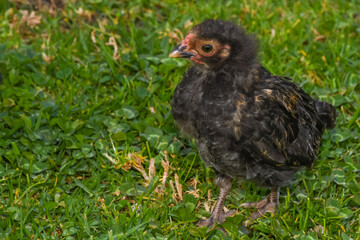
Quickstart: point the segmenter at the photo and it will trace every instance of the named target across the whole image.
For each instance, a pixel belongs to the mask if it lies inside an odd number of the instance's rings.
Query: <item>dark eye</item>
[[[206,52],[204,53],[209,53],[213,51],[213,46],[209,44],[205,44],[207,45],[204,45],[201,47],[202,51]]]

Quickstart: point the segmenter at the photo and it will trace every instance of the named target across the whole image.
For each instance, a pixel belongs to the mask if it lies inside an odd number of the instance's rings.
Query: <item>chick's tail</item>
[[[330,129],[334,128],[334,127],[336,123],[336,117],[337,115],[336,110],[334,106],[326,102],[321,101],[317,100],[315,103],[316,109],[322,122],[324,123],[325,127],[325,128]]]

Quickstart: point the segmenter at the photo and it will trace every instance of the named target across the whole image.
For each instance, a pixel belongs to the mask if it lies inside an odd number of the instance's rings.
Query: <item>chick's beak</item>
[[[195,56],[195,54],[191,52],[185,50],[189,49],[188,48],[188,45],[185,43],[181,42],[178,46],[175,47],[169,55],[170,58],[189,58],[193,56]]]

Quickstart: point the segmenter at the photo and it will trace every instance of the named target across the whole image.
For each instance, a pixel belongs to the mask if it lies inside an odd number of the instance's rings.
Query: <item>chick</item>
[[[273,75],[260,64],[257,59],[257,41],[234,23],[220,20],[207,20],[192,29],[181,43],[168,56],[175,58],[186,58],[195,63],[184,75],[182,80],[175,90],[172,102],[172,111],[174,119],[181,131],[194,138],[200,155],[204,163],[216,172],[216,183],[219,187],[219,196],[210,218],[199,222],[199,226],[212,226],[216,223],[222,223],[233,211],[224,213],[223,208],[225,199],[231,188],[233,179],[237,179],[254,182],[261,186],[271,188],[270,194],[264,199],[258,202],[241,204],[242,207],[256,207],[257,211],[251,214],[250,219],[255,219],[262,216],[268,212],[275,213],[279,204],[279,188],[290,183],[295,173],[303,167],[311,167],[314,161],[321,142],[321,136],[326,128],[334,128],[336,116],[336,109],[328,103],[313,99],[287,77]]]

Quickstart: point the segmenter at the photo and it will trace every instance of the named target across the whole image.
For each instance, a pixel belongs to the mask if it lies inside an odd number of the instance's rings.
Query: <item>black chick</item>
[[[271,193],[261,201],[254,203],[243,203],[242,207],[256,207],[258,211],[253,213],[249,219],[255,219],[263,215],[267,212],[275,213],[279,203],[278,199],[280,187],[289,184],[296,172],[303,166],[312,167],[325,128],[333,128],[335,124],[336,114],[335,108],[328,103],[314,100],[297,85],[289,81],[290,78],[273,75],[262,66],[257,60],[257,42],[253,37],[248,35],[234,23],[217,20],[207,20],[193,28],[181,43],[170,53],[169,57],[190,59],[194,64],[184,75],[183,79],[174,92],[172,103],[172,111],[175,122],[183,132],[195,139],[201,157],[206,165],[211,167],[217,175],[216,183],[219,187],[219,196],[210,218],[199,222],[198,226],[213,226],[216,222],[221,223],[234,212],[223,213],[223,208],[225,199],[230,190],[234,178],[257,182],[260,186],[271,187]]]

